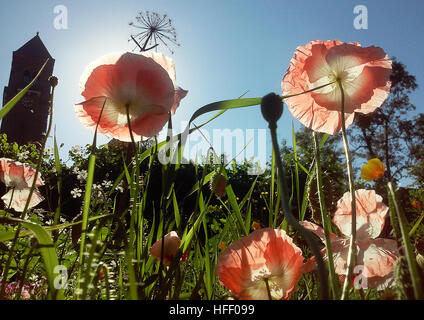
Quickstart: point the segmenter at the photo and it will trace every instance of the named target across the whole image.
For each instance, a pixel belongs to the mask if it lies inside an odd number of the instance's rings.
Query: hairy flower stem
[[[343,87],[340,80],[337,80],[341,93],[341,122],[343,141],[344,145],[347,164],[349,187],[351,195],[352,218],[351,223],[351,233],[349,249],[347,264],[347,274],[345,278],[341,300],[345,300],[347,298],[355,264],[356,264],[356,221],[356,200],[353,174],[352,161],[347,138],[345,120],[345,96]]]
[[[30,201],[35,190],[39,172],[40,170],[46,144],[48,138],[50,134],[52,126],[53,114],[53,105],[55,88],[57,84],[51,86],[52,90],[50,98],[49,114],[50,114],[48,126],[45,137],[42,142],[42,143],[37,161],[36,168],[29,194],[23,211],[20,217],[21,220],[24,220],[29,207]],[[2,300],[5,294],[6,284],[7,278],[14,252],[20,233],[22,224],[18,224],[13,240],[8,253],[8,258],[3,272],[0,291],[0,300]]]
[[[133,175],[131,178],[130,195],[131,195],[132,207],[128,210],[130,210],[130,235],[129,240],[126,244],[125,253],[125,258],[127,265],[129,275],[130,297],[131,300],[137,300],[138,298],[136,279],[136,275],[133,264],[133,245],[134,241],[136,217],[137,209],[137,198],[140,191],[140,185],[138,180],[139,176],[139,170],[138,145],[135,141],[134,136],[132,131],[131,122],[129,111],[129,104],[126,104],[126,114],[129,132],[133,148],[134,153],[135,171],[137,178]]]
[[[419,270],[417,266],[416,259],[414,252],[413,247],[410,240],[408,229],[408,223],[404,213],[398,205],[395,192],[392,183],[388,181],[389,196],[394,205],[394,207],[399,223],[401,231],[403,243],[406,245],[404,251],[405,253],[411,280],[413,288],[414,296],[416,300],[424,300],[424,289],[423,284],[420,277]]]
[[[314,147],[316,163],[317,184],[318,196],[320,206],[322,221],[325,237],[325,243],[328,259],[328,265],[330,281],[332,286],[333,299],[338,299],[340,295],[340,287],[339,282],[337,276],[335,272],[332,249],[331,245],[330,232],[330,218],[327,212],[325,204],[325,200],[323,190],[322,174],[319,144],[317,138],[317,134],[313,132]]]
[[[288,188],[285,179],[285,172],[280,155],[280,152],[277,140],[277,135],[276,131],[277,125],[275,121],[269,121],[269,128],[271,133],[273,149],[274,149],[276,163],[278,170],[278,180],[282,194],[281,199],[283,211],[286,219],[294,228],[302,234],[312,251],[313,255],[315,255],[318,269],[318,277],[320,284],[320,298],[324,300],[328,300],[328,281],[326,268],[320,251],[315,239],[313,237],[312,233],[301,226],[291,212],[288,195]]]

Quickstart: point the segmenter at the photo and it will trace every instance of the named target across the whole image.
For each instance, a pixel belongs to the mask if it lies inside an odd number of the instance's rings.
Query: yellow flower
[[[361,178],[367,181],[367,183],[380,178],[384,176],[385,165],[377,158],[373,158],[375,159],[370,159],[367,164],[364,165],[361,170]]]

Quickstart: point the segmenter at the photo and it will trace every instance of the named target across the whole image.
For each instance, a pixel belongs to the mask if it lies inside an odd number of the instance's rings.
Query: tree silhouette
[[[409,171],[412,159],[411,154],[413,150],[411,143],[411,135],[415,134],[412,129],[415,125],[411,121],[411,117],[410,112],[415,110],[415,106],[410,102],[409,96],[417,87],[416,78],[407,71],[405,65],[393,58],[392,72],[390,78],[392,85],[389,96],[382,106],[374,112],[370,114],[356,114],[354,124],[351,128],[349,134],[353,152],[357,157],[361,157],[367,159],[378,158],[384,162],[386,167],[385,177],[395,182],[403,178],[405,173]]]

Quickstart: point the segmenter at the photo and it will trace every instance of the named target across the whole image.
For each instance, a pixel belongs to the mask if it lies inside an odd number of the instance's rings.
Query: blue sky
[[[65,144],[61,153],[66,158],[66,151],[74,145],[83,145],[92,141],[93,132],[83,127],[75,116],[73,105],[82,100],[79,90],[79,79],[86,65],[102,55],[117,51],[130,51],[134,46],[127,41],[134,29],[128,25],[140,10],[149,10],[168,14],[173,20],[181,47],[176,49],[172,57],[176,63],[178,84],[190,92],[182,102],[174,119],[174,124],[188,119],[195,110],[202,106],[215,101],[235,98],[248,90],[246,97],[259,97],[271,92],[281,93],[281,80],[296,47],[316,39],[338,39],[342,41],[356,41],[365,46],[373,45],[382,47],[390,56],[396,56],[416,76],[419,87],[410,99],[417,107],[417,112],[424,112],[424,65],[422,61],[424,25],[422,21],[424,14],[424,2],[420,0],[410,0],[402,2],[394,0],[379,1],[333,0],[309,1],[276,1],[218,0],[214,1],[164,0],[142,1],[133,0],[117,1],[45,0],[33,1],[21,0],[9,1],[1,0],[0,19],[0,83],[1,89],[8,82],[12,52],[34,36],[37,31],[51,54],[56,60],[54,73],[59,77],[60,83],[56,91],[55,110],[55,122],[58,141]],[[257,106],[246,109],[229,111],[206,127],[211,134],[213,128],[244,129],[268,128]],[[286,109],[279,123],[279,139],[285,138],[291,142],[291,123],[294,119],[295,129],[301,126]],[[368,30],[356,30],[352,24],[355,17],[353,10],[356,5],[366,5],[368,9]],[[68,30],[56,30],[52,24],[55,17],[53,10],[56,5],[65,5],[68,10]],[[270,137],[267,132],[267,150],[270,154]],[[109,139],[101,136],[100,143],[106,143]],[[209,116],[203,116],[197,123],[207,120]],[[165,47],[160,50],[170,55]]]

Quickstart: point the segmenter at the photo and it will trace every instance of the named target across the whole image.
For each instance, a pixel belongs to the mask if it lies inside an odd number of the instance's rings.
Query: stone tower
[[[51,56],[41,40],[38,34],[30,40],[20,48],[13,52],[12,66],[8,86],[4,87],[3,100],[3,106],[26,86],[32,81],[48,57],[49,61],[38,79],[24,96],[2,120],[1,124],[0,133],[7,133],[8,142],[16,142],[19,144],[23,144],[40,142],[43,138],[46,129],[49,110],[50,86],[47,79],[52,75],[55,61]]]

